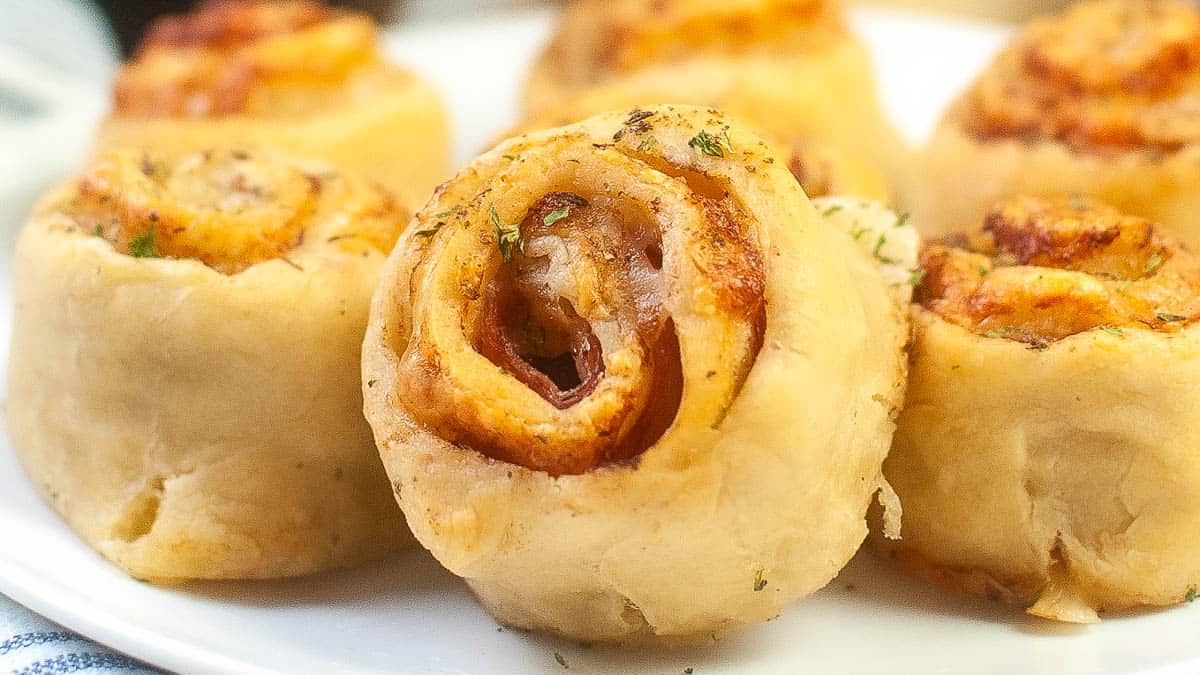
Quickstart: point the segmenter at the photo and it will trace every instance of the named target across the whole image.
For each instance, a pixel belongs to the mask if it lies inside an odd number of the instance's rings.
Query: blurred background
[[[489,10],[518,9],[531,6],[555,4],[555,0],[343,0],[331,3],[355,8],[370,13],[383,23]],[[1056,8],[1067,4],[1066,0],[861,0],[861,4],[899,7],[909,9],[963,14],[1009,21],[1023,19],[1038,12]],[[196,0],[101,0],[99,3],[113,30],[122,50],[127,54],[147,24],[159,13],[187,11]]]
[[[7,279],[7,240],[37,194],[81,162],[97,122],[108,110],[112,74],[156,15],[189,10],[197,0],[0,0],[0,149],[0,279]],[[511,122],[516,113],[515,98],[527,66],[549,30],[552,11],[566,0],[329,0],[333,3],[367,11],[384,24],[384,49],[398,62],[410,64],[442,89],[454,117],[460,162],[469,157]],[[1006,34],[995,22],[1013,22],[1069,4],[1067,0],[845,0],[887,11],[873,13],[876,21],[855,23],[878,55],[905,53],[906,59],[877,58],[885,101],[907,100],[907,117],[899,119],[901,130],[918,139],[935,118],[945,95],[903,96],[912,91],[949,93],[964,85]],[[941,15],[933,23],[953,20],[957,30],[947,31],[915,21],[910,11]],[[977,58],[944,59],[947,53],[974,54]]]

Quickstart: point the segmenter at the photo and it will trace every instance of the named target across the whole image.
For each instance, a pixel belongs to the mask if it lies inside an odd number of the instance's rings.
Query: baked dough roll
[[[1200,90],[1200,12],[1187,0],[1094,0],[1078,3],[1065,13],[1032,22],[949,110],[919,160],[921,185],[911,205],[915,217],[930,234],[955,232],[964,223],[979,223],[995,201],[1017,194],[1053,195],[1074,193],[1091,195],[1122,210],[1162,224],[1191,246],[1200,244],[1200,134],[1196,103]]]
[[[513,139],[474,161],[439,191],[396,246],[374,300],[363,356],[365,408],[400,503],[417,538],[450,570],[463,578],[500,622],[590,641],[696,640],[774,616],[787,604],[827,584],[864,539],[867,503],[881,486],[880,469],[903,393],[907,330],[903,296],[848,236],[820,219],[780,160],[749,132],[712,110],[667,106],[603,115],[581,123]],[[865,206],[862,221],[885,225],[893,239],[859,235],[883,256],[905,256],[905,238],[886,209]]]
[[[1200,461],[1196,456],[1200,371],[1200,260],[1147,221],[1082,198],[1052,200],[1016,197],[993,208],[983,229],[926,246],[921,257],[927,273],[917,291],[916,332],[907,402],[885,470],[904,506],[902,539],[891,548],[907,566],[966,591],[1028,605],[1030,613],[1063,621],[1092,622],[1100,612],[1144,605],[1168,605],[1193,597],[1200,578],[1200,547],[1192,535],[1200,526]]]
[[[878,100],[869,54],[847,26],[840,2],[829,0],[577,0],[567,9],[552,40],[535,63],[528,78],[525,95],[526,129],[554,127],[605,111],[664,103],[710,106],[747,121],[756,132],[786,145],[831,147],[847,170],[866,176],[872,193],[853,193],[873,198],[888,191],[883,175],[905,176],[911,172],[901,143],[887,121]]]
[[[259,578],[299,575],[379,558],[404,542],[404,528],[360,407],[359,354],[371,295],[384,260],[408,216],[388,194],[319,163],[278,156],[215,151],[175,159],[119,150],[94,163],[81,177],[48,194],[19,235],[13,259],[15,315],[8,376],[7,424],[18,455],[35,485],[88,543],[134,577],[157,580]]]
[[[129,146],[179,154],[233,146],[285,149],[303,157],[323,158],[343,168],[382,183],[408,205],[419,206],[448,171],[449,133],[441,100],[433,88],[410,71],[388,63],[379,48],[376,28],[369,17],[307,1],[208,0],[191,13],[159,19],[152,25],[133,59],[121,68],[114,86],[113,111],[99,132],[98,151]]]

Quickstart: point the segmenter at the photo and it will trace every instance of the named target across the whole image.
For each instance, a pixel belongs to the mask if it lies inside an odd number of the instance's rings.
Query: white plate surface
[[[5,437],[0,437],[0,591],[50,618],[106,644],[166,668],[185,672],[504,673],[561,673],[556,652],[573,672],[660,673],[794,673],[1200,673],[1200,612],[1191,607],[1113,618],[1088,629],[1052,624],[979,601],[957,597],[904,577],[863,553],[828,588],[787,610],[780,618],[703,648],[661,651],[593,647],[500,629],[474,602],[466,587],[422,552],[365,569],[280,582],[205,584],[163,589],[129,579],[94,554],[66,528],[27,483]],[[529,14],[498,20],[482,17],[447,25],[417,25],[393,33],[388,42],[392,52],[441,84],[459,129],[458,158],[465,159],[513,120],[515,94],[525,67],[548,30],[548,15]],[[865,11],[855,21],[874,48],[887,104],[901,129],[914,140],[929,132],[941,107],[987,60],[1004,35],[997,28]],[[87,132],[86,119],[33,130],[22,143],[5,143],[6,162],[19,158],[22,166],[1,165],[0,212],[0,353],[6,356],[11,317],[8,240],[37,192],[75,161]]]

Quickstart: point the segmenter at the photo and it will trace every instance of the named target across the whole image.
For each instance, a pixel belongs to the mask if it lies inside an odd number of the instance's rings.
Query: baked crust
[[[318,162],[299,161],[278,155],[220,151],[177,159],[125,150],[109,155],[45,197],[20,233],[13,260],[15,313],[8,376],[7,423],[17,454],[34,484],[82,538],[133,577],[156,580],[259,578],[300,575],[380,558],[405,543],[405,531],[360,408],[359,351],[371,293],[384,258],[408,216],[387,194]]]
[[[1056,201],[1016,198],[995,207],[986,229],[928,245],[922,255],[928,269],[913,310],[916,329],[907,399],[884,471],[904,505],[902,540],[885,544],[912,567],[951,586],[1029,607],[1030,613],[1069,622],[1096,622],[1099,613],[1145,605],[1170,605],[1184,600],[1200,581],[1197,551],[1188,535],[1200,522],[1200,468],[1194,460],[1196,375],[1200,375],[1200,341],[1194,324],[1200,277],[1197,258],[1147,222],[1083,200]]]
[[[442,104],[434,89],[409,71],[387,63],[379,49],[376,28],[369,17],[307,1],[209,0],[189,14],[163,17],[152,25],[134,57],[122,67],[115,82],[113,111],[99,132],[96,153],[122,146],[185,154],[213,147],[280,148],[305,157],[319,157],[384,184],[412,208],[420,204],[448,170],[449,134]]]
[[[904,387],[905,310],[910,287],[893,283],[852,239],[814,211],[778,156],[746,129],[711,109],[663,105],[599,116],[578,124],[514,138],[471,163],[423,209],[394,251],[375,299],[363,355],[365,407],[397,496],[418,539],[451,571],[464,578],[490,612],[504,623],[593,641],[693,641],[774,616],[787,604],[825,585],[856,550],[865,533],[864,512],[880,485],[879,470]],[[549,295],[528,300],[535,307],[569,307],[585,324],[570,330],[597,340],[562,340],[602,355],[602,375],[582,357],[575,358],[576,379],[551,393],[524,371],[549,355],[517,336],[504,338],[527,363],[490,357],[489,291],[511,274]],[[871,205],[860,213],[873,226],[899,231],[895,214]],[[898,233],[887,252],[915,264],[915,242]],[[526,323],[525,334],[559,336],[562,326],[544,319]],[[798,395],[806,383],[820,383],[821,397]]]

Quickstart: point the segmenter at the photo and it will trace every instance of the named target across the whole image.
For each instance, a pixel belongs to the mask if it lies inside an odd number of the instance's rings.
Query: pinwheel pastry
[[[568,8],[553,39],[532,68],[525,92],[526,128],[547,128],[611,110],[663,103],[710,105],[750,123],[755,132],[784,144],[821,145],[835,149],[850,164],[899,177],[905,152],[879,106],[869,55],[845,23],[840,2],[830,0],[578,0]]]
[[[1026,605],[1032,614],[1072,622],[1094,622],[1100,612],[1142,605],[1167,605],[1194,597],[1200,578],[1200,546],[1193,535],[1200,526],[1200,424],[1196,383],[1200,381],[1200,260],[1150,223],[1084,198],[1052,199],[1016,197],[993,207],[982,230],[949,237],[922,250],[926,275],[917,290],[916,331],[908,398],[885,471],[904,505],[903,538],[888,548],[908,567],[967,591]]]
[[[134,58],[123,66],[115,82],[113,111],[99,132],[99,149],[130,147],[187,153],[219,145],[286,149],[302,157],[319,157],[385,185],[405,203],[418,207],[448,171],[449,134],[441,102],[432,87],[410,72],[388,63],[379,49],[375,27],[369,17],[307,1],[210,0],[190,14],[162,18],[152,25]]]
[[[372,288],[407,215],[389,195],[319,162],[303,162],[276,155],[213,151],[174,159],[121,150],[99,159],[81,177],[48,194],[20,233],[13,260],[15,313],[9,370],[8,425],[16,450],[33,482],[83,539],[130,574],[145,579],[254,578],[297,575],[380,557],[403,542],[403,525],[360,407],[359,356]]]
[[[1187,0],[1093,0],[1078,3],[1062,15],[1035,20],[949,110],[919,161],[923,180],[912,201],[913,212],[930,233],[952,233],[964,223],[979,223],[995,201],[1016,194],[1089,194],[1126,212],[1158,222],[1192,247],[1200,243],[1200,135],[1200,11]]]
[[[779,158],[749,132],[711,109],[665,106],[604,115],[570,126],[515,138],[479,158],[441,188],[398,242],[376,293],[363,354],[365,408],[399,502],[416,536],[448,569],[465,579],[486,607],[502,622],[592,641],[691,641],[774,616],[788,603],[826,585],[865,537],[865,508],[881,486],[880,469],[904,389],[907,287],[897,286],[838,226],[821,220]],[[850,201],[826,204],[823,210],[860,226],[859,241],[894,266],[915,266],[915,238],[884,208]]]

